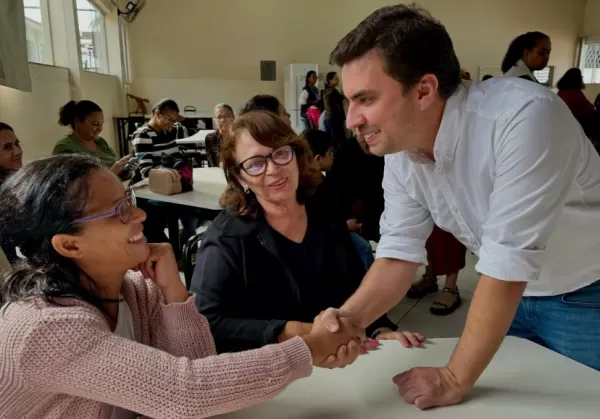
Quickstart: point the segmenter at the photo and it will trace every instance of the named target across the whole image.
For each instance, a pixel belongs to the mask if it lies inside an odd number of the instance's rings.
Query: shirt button
[[[451,208],[452,212],[456,213],[458,212],[458,208],[454,206]]]

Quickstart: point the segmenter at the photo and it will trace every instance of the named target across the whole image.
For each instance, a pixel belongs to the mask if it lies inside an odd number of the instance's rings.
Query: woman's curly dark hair
[[[221,155],[228,185],[219,202],[223,208],[228,209],[237,215],[248,215],[256,218],[261,206],[252,192],[246,193],[239,180],[241,170],[235,154],[237,142],[241,132],[246,131],[260,144],[274,149],[286,145],[292,145],[298,163],[299,173],[299,182],[296,195],[299,203],[303,204],[316,190],[322,179],[321,175],[305,138],[297,134],[284,122],[276,115],[270,112],[260,111],[252,111],[242,115],[235,120],[228,135],[226,135],[221,151]]]

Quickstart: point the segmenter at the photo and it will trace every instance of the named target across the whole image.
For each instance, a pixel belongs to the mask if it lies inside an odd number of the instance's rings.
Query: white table
[[[227,185],[222,168],[197,168],[193,170],[194,183],[192,191],[168,196],[154,193],[149,188],[147,179],[134,185],[136,196],[143,199],[159,201],[198,208],[213,210],[220,210],[219,200]]]
[[[442,366],[448,361],[458,339],[435,339],[423,349],[405,349],[395,342],[386,342],[378,351],[359,357],[356,363],[342,370],[315,369],[311,377],[295,382],[274,399],[243,411],[221,416],[221,419],[432,419],[579,419],[600,417],[600,373],[528,341],[508,336],[492,362],[478,382],[469,400],[457,406],[421,411],[403,401],[391,379],[394,375],[416,366]]]
[[[215,130],[199,130],[196,134],[192,135],[192,136],[181,139],[176,140],[176,143],[179,144],[184,145],[195,144],[203,146],[205,145],[205,140],[207,135],[215,132]]]
[[[225,190],[227,185],[224,174],[223,169],[219,168],[197,168],[193,170],[194,183],[192,191],[168,196],[152,192],[149,188],[147,179],[134,185],[135,193],[138,198],[164,202],[171,204],[180,205],[214,211],[222,210],[218,201]],[[176,212],[170,211],[169,213],[175,215],[168,220],[169,239],[177,256],[181,249],[179,237],[179,220]]]

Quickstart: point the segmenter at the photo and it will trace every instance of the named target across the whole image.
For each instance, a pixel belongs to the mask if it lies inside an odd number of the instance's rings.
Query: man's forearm
[[[506,335],[517,309],[526,286],[525,282],[511,282],[494,279],[483,275],[479,281],[470,306],[464,331],[448,365],[458,382],[469,387],[473,385],[490,362]]]
[[[376,260],[370,268],[357,291],[353,294],[343,306],[342,309],[356,317],[362,327],[366,327],[388,311],[403,298],[413,282],[419,265],[414,263],[398,260],[381,258]]]

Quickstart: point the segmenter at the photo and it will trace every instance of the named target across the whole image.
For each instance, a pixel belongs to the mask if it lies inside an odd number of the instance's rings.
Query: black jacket
[[[220,163],[220,156],[222,140],[222,136],[219,131],[215,131],[215,132],[208,134],[205,139],[205,146],[207,159],[210,167],[219,167]]]
[[[315,303],[315,299],[302,295],[298,283],[279,255],[274,234],[262,216],[253,219],[249,217],[236,217],[226,210],[220,214],[206,232],[199,251],[190,289],[196,294],[196,304],[200,312],[208,318],[218,352],[232,352],[256,348],[276,342],[287,321],[311,322],[324,308],[341,306],[357,289],[365,273],[364,267],[344,225],[334,224],[316,211],[308,207],[309,228],[316,225],[323,229],[323,255],[313,262],[325,271],[323,277],[328,279],[327,283],[316,284],[320,289],[318,299],[321,303]],[[395,330],[396,326],[384,315],[366,330],[368,334],[380,327],[389,327]],[[309,299],[313,303],[305,303]]]

